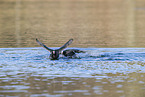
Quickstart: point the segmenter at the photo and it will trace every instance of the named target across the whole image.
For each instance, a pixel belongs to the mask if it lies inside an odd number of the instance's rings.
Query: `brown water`
[[[145,28],[145,0],[0,0],[0,50],[0,97],[39,97],[69,97],[67,96],[76,97],[145,97],[145,58],[145,38],[144,34]],[[59,47],[71,38],[73,38],[75,42],[69,47],[77,47],[87,52],[84,54],[79,54],[80,59],[68,59],[61,56],[59,60],[53,61],[48,58],[49,52],[48,52],[42,48],[36,48],[39,46],[34,39],[37,38],[48,46],[51,47]],[[134,47],[132,48],[122,48],[120,47]],[[143,47],[141,48],[133,48],[135,47]],[[96,48],[97,47],[104,47],[102,48]],[[24,48],[26,47],[32,47],[30,48]],[[95,48],[89,48],[94,46]]]
[[[60,46],[66,41],[70,38],[74,38],[75,40],[72,47],[145,47],[145,41],[144,43],[145,38],[144,34],[145,29],[144,25],[145,21],[145,6],[144,8],[145,0],[60,0],[4,0],[0,0],[0,47],[31,47],[38,46],[35,41],[35,38],[38,38],[49,46],[54,47]]]

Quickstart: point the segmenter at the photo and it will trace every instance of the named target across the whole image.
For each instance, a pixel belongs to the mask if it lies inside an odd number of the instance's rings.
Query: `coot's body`
[[[43,47],[48,50],[51,54],[50,55],[50,59],[55,60],[59,58],[59,55],[62,51],[64,49],[72,43],[73,39],[71,39],[67,42],[61,47],[58,49],[54,50],[49,48],[38,40],[37,38],[36,41],[36,42]]]
[[[76,53],[83,53],[85,52],[77,49],[68,49],[63,51],[62,50],[62,54],[67,57],[72,58],[76,57]]]

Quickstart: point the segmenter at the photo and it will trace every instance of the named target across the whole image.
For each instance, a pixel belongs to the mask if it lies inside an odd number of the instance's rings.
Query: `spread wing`
[[[49,48],[45,45],[42,43],[36,38],[36,42],[43,47],[49,51],[52,52],[53,50]]]
[[[72,43],[73,39],[70,39],[70,40],[63,45],[63,46],[58,49],[59,51],[60,52]]]

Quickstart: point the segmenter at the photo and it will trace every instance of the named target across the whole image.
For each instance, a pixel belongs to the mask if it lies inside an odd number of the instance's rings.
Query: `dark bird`
[[[59,55],[62,51],[63,50],[72,43],[73,39],[71,39],[67,42],[61,47],[59,49],[55,49],[55,50],[49,48],[45,45],[42,43],[36,38],[36,42],[47,50],[51,53],[50,55],[50,59],[55,60],[59,58]]]
[[[76,55],[76,53],[85,53],[85,51],[83,51],[76,49],[69,49],[62,51],[62,53],[65,57],[72,58],[77,58]]]

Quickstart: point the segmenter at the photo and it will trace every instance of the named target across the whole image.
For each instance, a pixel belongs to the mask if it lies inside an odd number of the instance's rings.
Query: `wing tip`
[[[69,39],[72,40],[73,40],[73,38]]]
[[[68,41],[73,41],[75,39],[72,38]]]
[[[38,41],[38,39],[36,38],[37,43]]]

